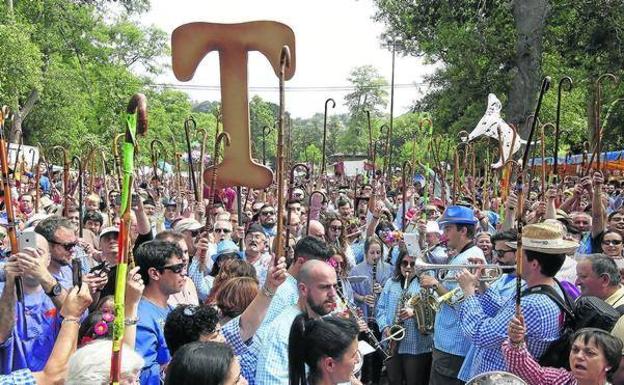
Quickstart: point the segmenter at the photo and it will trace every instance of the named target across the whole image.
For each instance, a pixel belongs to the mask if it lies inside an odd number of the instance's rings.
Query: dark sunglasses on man
[[[157,269],[162,271],[166,270],[169,270],[175,274],[178,274],[185,270],[187,267],[186,263],[181,263],[173,265],[165,266],[164,266]]]

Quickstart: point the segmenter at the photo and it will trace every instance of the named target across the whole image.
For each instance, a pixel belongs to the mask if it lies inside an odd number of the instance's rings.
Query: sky
[[[342,97],[350,92],[347,78],[353,67],[370,64],[377,68],[390,84],[392,56],[390,51],[381,47],[379,37],[383,31],[383,25],[372,20],[376,8],[371,0],[202,0],[151,0],[151,11],[140,19],[143,24],[155,24],[169,34],[178,26],[191,22],[233,23],[260,20],[271,20],[281,22],[289,26],[295,32],[297,61],[296,73],[292,79],[286,83],[286,107],[293,117],[307,118],[318,112],[323,113],[325,99],[332,97],[338,105],[329,113],[343,113],[347,111]],[[422,84],[423,76],[433,72],[435,65],[425,65],[421,59],[397,55],[395,69],[395,92],[394,115],[399,115],[408,111],[411,104],[425,93],[428,87]],[[176,85],[177,89],[187,92],[194,101],[220,100],[218,62],[218,52],[212,52],[205,57],[190,82],[178,82],[170,68],[158,78],[157,83]],[[249,54],[249,96],[258,95],[266,100],[277,103],[279,98],[277,88],[278,80],[265,57],[255,51]]]

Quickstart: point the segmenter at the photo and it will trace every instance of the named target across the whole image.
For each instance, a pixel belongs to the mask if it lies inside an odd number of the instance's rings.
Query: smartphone
[[[72,261],[72,278],[73,286],[77,286],[80,288],[82,284],[82,267],[81,260],[78,258],[73,258]]]
[[[36,233],[33,231],[24,231],[26,232],[22,232],[19,238],[19,250],[22,251],[28,247],[37,249],[36,248]]]

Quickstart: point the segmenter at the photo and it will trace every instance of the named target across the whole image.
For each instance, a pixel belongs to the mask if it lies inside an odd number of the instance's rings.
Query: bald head
[[[324,227],[319,221],[315,220],[310,220],[308,232],[308,235],[323,240],[325,239],[325,231]]]
[[[335,271],[331,266],[324,262],[317,260],[311,260],[303,264],[302,268],[298,277],[299,305],[309,316],[314,318],[328,314],[335,309],[336,296],[337,278]]]
[[[309,260],[303,264],[298,277],[298,282],[304,284],[309,285],[313,282],[318,281],[322,277],[334,275],[335,277],[335,270],[327,263],[320,260]]]

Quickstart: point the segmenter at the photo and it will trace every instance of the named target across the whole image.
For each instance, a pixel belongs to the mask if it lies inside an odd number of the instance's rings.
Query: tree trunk
[[[24,135],[22,124],[24,120],[32,110],[39,98],[39,94],[37,90],[33,89],[30,93],[26,101],[23,106],[18,109],[13,115],[13,117],[9,134],[9,142],[17,142],[19,139],[19,135]]]
[[[543,38],[546,20],[550,10],[548,0],[513,0],[512,9],[517,35],[516,50],[515,73],[509,94],[507,120],[518,128],[523,139],[527,139],[528,131],[524,126],[527,116],[534,112],[536,100],[541,82],[541,61],[543,50]]]

